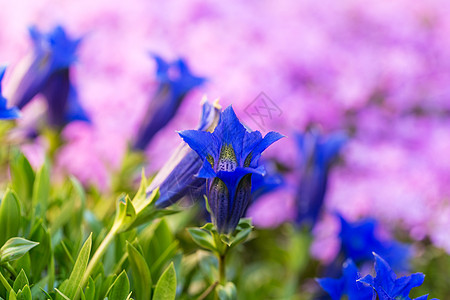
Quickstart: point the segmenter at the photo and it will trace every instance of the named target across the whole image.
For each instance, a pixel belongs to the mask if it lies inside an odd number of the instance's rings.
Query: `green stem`
[[[206,299],[206,298],[216,287],[219,283],[220,282],[216,281],[211,285],[201,294],[197,300],[202,300]]]
[[[226,253],[223,254],[218,256],[219,266],[219,282],[221,285],[225,285],[227,281],[226,278],[225,264],[226,258]]]
[[[6,279],[0,271],[0,281],[3,285],[9,294],[12,289],[12,287],[11,287]]]
[[[10,264],[11,263],[6,263],[4,266],[4,267],[10,274],[14,276],[14,278],[17,277],[17,273],[14,269]]]

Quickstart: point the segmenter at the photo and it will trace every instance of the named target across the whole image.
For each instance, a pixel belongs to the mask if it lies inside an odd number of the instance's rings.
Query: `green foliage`
[[[171,300],[175,299],[176,293],[176,286],[177,288],[176,279],[176,275],[173,263],[172,262],[164,272],[158,281],[156,285],[155,291],[152,300]]]
[[[127,251],[133,277],[133,281],[135,285],[135,297],[139,300],[150,299],[152,282],[151,274],[146,262],[142,255],[134,246],[127,242]]]
[[[158,190],[149,195],[146,191],[149,183],[146,176],[142,175],[140,186],[136,186],[135,176],[119,176],[124,182],[115,182],[115,192],[102,193],[89,186],[84,187],[76,178],[68,177],[61,182],[52,180],[52,162],[50,158],[35,172],[25,156],[16,150],[12,150],[9,163],[11,182],[3,185],[0,209],[0,300],[21,299],[119,300],[226,299],[312,299],[318,288],[313,281],[325,267],[310,257],[311,233],[286,225],[270,230],[255,230],[248,219],[242,219],[233,234],[219,234],[211,223],[204,225],[203,218],[196,214],[196,207],[190,207],[188,213],[177,214],[181,208],[159,209],[154,205],[159,196]],[[449,276],[450,260],[448,254],[424,242],[419,249],[423,255],[414,262],[415,270],[423,272],[427,275],[424,285],[412,291],[416,296],[428,293],[434,297],[450,294],[450,290],[446,280]],[[119,186],[128,187],[124,195]]]
[[[60,288],[60,291],[70,299],[74,298],[76,293],[82,288],[80,284],[83,276],[86,270],[89,259],[92,243],[92,235],[90,235],[81,249],[77,259],[74,266],[73,270],[69,278],[65,281],[63,283]],[[56,299],[61,299],[61,297],[57,297]]]
[[[18,259],[25,255],[28,251],[40,244],[38,243],[24,239],[24,238],[15,237],[8,240],[0,249],[0,265],[8,263]]]
[[[19,202],[15,194],[9,189],[8,189],[2,199],[0,205],[0,245],[2,245],[9,239],[18,235],[21,224],[21,211]]]

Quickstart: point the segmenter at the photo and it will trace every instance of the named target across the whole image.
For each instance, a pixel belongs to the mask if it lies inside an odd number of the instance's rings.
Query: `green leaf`
[[[95,298],[95,290],[96,288],[94,280],[93,281],[92,277],[89,277],[88,282],[86,288],[84,292],[85,298],[87,300],[94,300]]]
[[[108,299],[111,300],[126,300],[129,293],[130,288],[130,284],[127,275],[125,271],[122,271],[111,286],[108,293],[107,294]]]
[[[136,288],[136,299],[141,300],[146,300],[150,299],[152,282],[150,271],[144,258],[140,252],[127,241],[127,253],[128,251],[130,265],[134,281]]]
[[[14,290],[11,289],[9,295],[8,299],[10,300],[14,300],[18,299],[16,297],[16,292],[15,294]]]
[[[29,285],[29,282],[27,277],[23,269],[22,269],[14,282],[13,286],[13,290],[17,293],[19,290],[23,289],[25,285]]]
[[[57,291],[57,295],[56,299],[60,298],[61,299],[68,300],[72,300],[64,294],[64,293],[59,290],[60,289],[55,288],[56,293]]]
[[[25,285],[22,290],[19,291],[16,295],[16,299],[19,300],[32,300],[32,296],[31,291],[28,285]]]
[[[200,228],[188,228],[188,231],[195,243],[201,247],[205,248],[214,252],[218,251],[217,250],[215,242],[213,237],[210,232],[204,229]]]
[[[8,240],[0,249],[0,264],[13,261],[18,259],[27,253],[31,249],[39,244],[35,242],[27,240],[23,238],[14,237]]]
[[[170,261],[177,251],[179,242],[175,238],[165,219],[161,219],[160,221],[145,228],[140,235],[139,238],[140,243],[143,249],[143,254],[150,268],[152,278],[159,278],[163,270],[162,268],[167,265],[167,262]]]
[[[30,256],[30,260],[32,261],[31,267],[32,281],[37,281],[40,277],[43,270],[50,264],[51,254],[52,254],[51,239],[50,233],[44,228],[43,224],[42,219],[38,219],[32,229],[30,235],[30,239],[39,242],[40,246],[33,249],[29,252]]]
[[[48,162],[46,161],[38,172],[37,171],[36,177],[34,182],[32,198],[33,207],[37,207],[35,212],[37,216],[44,217],[47,210],[49,194],[50,194],[50,178]]]
[[[237,293],[236,288],[232,282],[228,282],[225,286],[219,285],[217,288],[218,295],[220,300],[233,300],[237,299]]]
[[[76,261],[72,272],[68,280],[63,283],[60,288],[62,293],[71,299],[76,295],[77,290],[81,288],[80,284],[84,275],[89,260],[92,243],[92,235],[91,233],[81,249]],[[61,299],[61,297],[58,298]]]
[[[10,163],[10,169],[13,189],[17,192],[19,200],[24,204],[23,207],[27,211],[30,206],[35,176],[34,172],[29,162],[25,156],[19,151],[13,151]]]
[[[118,232],[122,232],[126,231],[130,229],[130,225],[132,224],[136,217],[136,212],[132,202],[128,195],[126,195],[119,200],[117,205],[116,216],[115,223],[114,221],[115,226],[119,226],[119,228]]]
[[[8,189],[5,194],[1,202],[0,207],[0,245],[2,245],[9,239],[18,235],[21,223],[21,214],[19,202],[14,192]]]
[[[175,268],[172,262],[164,272],[157,282],[153,298],[153,300],[171,300],[175,299],[176,295],[176,290],[177,286],[176,279],[176,275]]]

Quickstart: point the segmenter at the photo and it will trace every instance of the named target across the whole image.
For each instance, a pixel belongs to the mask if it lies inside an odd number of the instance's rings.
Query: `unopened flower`
[[[1,82],[4,76],[6,69],[5,67],[0,67],[0,119],[15,119],[19,117],[20,115],[19,111],[16,107],[12,107],[8,108],[7,105],[7,99],[3,97],[2,93]]]
[[[135,149],[144,150],[153,138],[155,134],[169,123],[175,115],[187,93],[194,88],[204,83],[205,79],[201,77],[194,76],[189,69],[185,61],[181,59],[179,59],[171,63],[165,61],[157,55],[152,55],[157,64],[156,77],[160,86],[152,99],[145,115],[133,147]]]
[[[315,224],[320,214],[324,200],[327,187],[328,175],[332,161],[337,157],[342,147],[347,140],[347,136],[342,133],[337,133],[327,136],[321,135],[316,129],[312,129],[303,134],[297,136],[297,142],[299,147],[302,164],[301,169],[301,179],[296,197],[297,213],[296,222],[299,224],[305,224],[311,227]]]
[[[40,94],[45,98],[48,108],[48,122],[50,126],[60,128],[72,121],[76,120],[89,121],[88,117],[82,108],[77,98],[76,92],[70,80],[70,66],[77,60],[76,51],[81,39],[70,39],[66,34],[65,30],[61,26],[57,26],[50,33],[42,33],[34,27],[30,27],[29,31],[33,44],[33,51],[14,72],[12,78],[11,99],[12,103],[21,109],[27,105],[36,95]]]
[[[206,179],[207,189],[206,193],[212,214],[212,220],[220,233],[230,233],[235,229],[241,217],[243,217],[251,200],[251,174],[264,174],[264,169],[258,164],[262,152],[273,143],[283,137],[280,133],[270,132],[263,138],[259,131],[248,132],[236,116],[231,106],[221,112],[220,121],[213,133],[196,130],[187,130],[179,133],[185,142],[199,155],[203,162],[203,166],[197,176]]]
[[[147,194],[152,193],[155,188],[159,187],[160,196],[156,203],[157,206],[162,208],[171,205],[186,195],[191,194],[196,194],[198,190],[204,195],[205,187],[205,180],[196,176],[202,166],[203,162],[200,158],[186,143],[182,142],[182,144],[177,148],[172,156],[154,178],[147,190]],[[205,97],[202,107],[202,114],[198,130],[212,132],[218,123],[221,109],[219,103],[210,104]]]

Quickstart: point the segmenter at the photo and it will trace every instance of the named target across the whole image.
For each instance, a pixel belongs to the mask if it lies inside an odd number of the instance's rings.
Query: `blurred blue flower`
[[[347,259],[343,265],[342,272],[343,273],[342,277],[338,279],[330,278],[325,278],[317,279],[317,281],[322,288],[331,296],[332,300],[340,300],[342,296],[347,295],[348,300],[372,300],[374,296],[374,292],[372,288],[366,286],[357,280],[361,278],[356,265],[351,259]]]
[[[350,258],[357,263],[372,260],[372,252],[376,252],[383,256],[386,260],[390,262],[393,267],[398,270],[404,270],[408,269],[408,261],[411,255],[409,246],[398,242],[394,240],[382,240],[376,236],[376,231],[379,223],[372,219],[366,219],[352,223],[347,222],[342,216],[338,215],[341,225],[341,230],[339,235],[341,242],[341,250],[347,258]]]
[[[207,178],[207,192],[208,202],[211,209],[213,222],[220,233],[231,233],[236,227],[240,218],[244,216],[251,199],[251,174],[257,174],[264,175],[264,168],[259,165],[259,160],[262,152],[273,143],[283,137],[280,133],[270,132],[263,138],[259,131],[248,132],[236,116],[231,106],[221,113],[220,121],[213,133],[195,130],[186,130],[179,133],[183,140],[203,159],[203,165],[197,177]]]
[[[27,105],[37,94],[43,95],[47,102],[48,108],[48,121],[49,125],[59,128],[74,120],[89,121],[89,118],[78,102],[75,90],[70,80],[69,67],[77,60],[76,51],[81,39],[70,39],[66,34],[65,30],[61,26],[57,26],[50,33],[42,33],[35,27],[31,27],[29,31],[33,44],[34,49],[24,70],[19,69],[13,76],[16,83],[14,90],[11,97],[11,101],[21,109]]]
[[[420,273],[416,273],[406,276],[398,278],[389,265],[384,259],[374,252],[375,262],[376,277],[375,278],[370,275],[368,275],[358,281],[371,286],[377,293],[379,300],[411,300],[409,294],[412,288],[420,286],[424,280],[424,274]],[[428,294],[414,299],[417,300],[427,300]]]
[[[155,188],[159,187],[160,196],[156,203],[158,207],[163,208],[169,206],[185,196],[199,195],[204,196],[206,189],[206,183],[204,179],[195,176],[199,171],[203,163],[200,157],[187,144],[183,142],[176,150],[172,156],[154,178],[147,190],[147,194],[152,193]],[[221,110],[220,106],[217,102],[213,104],[208,103],[205,98],[203,101],[201,118],[198,130],[212,132],[218,123]]]
[[[342,133],[337,133],[327,136],[321,135],[317,129],[312,129],[297,136],[297,142],[299,147],[302,164],[301,173],[301,179],[296,197],[297,211],[297,215],[296,220],[297,224],[303,224],[313,228],[320,214],[324,200],[326,191],[329,171],[332,161],[337,157],[342,147],[347,140],[347,136]]]
[[[204,78],[194,76],[190,71],[184,60],[179,59],[171,63],[165,61],[157,55],[153,55],[157,65],[156,75],[159,85],[158,89],[149,106],[146,113],[133,146],[133,149],[144,150],[157,132],[163,128],[174,117],[184,98],[189,91],[205,82]]]
[[[19,110],[15,107],[8,108],[7,105],[7,99],[4,98],[2,94],[1,82],[2,82],[6,69],[6,67],[0,67],[0,119],[14,119],[19,118],[20,114]]]

